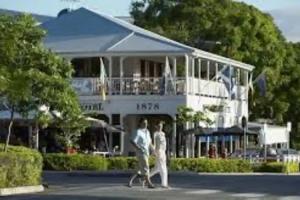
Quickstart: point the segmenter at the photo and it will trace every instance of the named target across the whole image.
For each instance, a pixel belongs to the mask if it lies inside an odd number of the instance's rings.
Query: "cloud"
[[[283,8],[274,10],[267,11],[274,17],[275,22],[278,26],[282,32],[285,37],[286,37],[288,41],[296,42],[300,42],[300,14],[299,9],[295,8],[291,8],[285,7],[287,8]]]

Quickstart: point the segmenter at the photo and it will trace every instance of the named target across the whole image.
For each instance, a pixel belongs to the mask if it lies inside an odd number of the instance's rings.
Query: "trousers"
[[[169,186],[168,185],[168,173],[166,161],[166,156],[165,152],[157,152],[157,155],[154,168],[150,170],[150,177],[154,176],[155,174],[159,173],[161,178],[161,185],[165,187]]]

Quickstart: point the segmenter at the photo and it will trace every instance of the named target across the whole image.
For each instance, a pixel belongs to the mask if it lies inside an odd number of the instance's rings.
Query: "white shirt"
[[[155,151],[158,153],[165,153],[166,149],[166,140],[165,133],[161,131],[162,132],[155,132],[154,135],[154,141]]]
[[[136,145],[142,149],[142,153],[149,155],[149,148],[152,142],[149,130],[145,128],[146,129],[138,129],[134,135],[133,136],[132,140]]]

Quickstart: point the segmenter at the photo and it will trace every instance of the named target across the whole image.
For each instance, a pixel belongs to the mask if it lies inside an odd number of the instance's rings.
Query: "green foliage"
[[[12,146],[7,153],[0,152],[0,188],[13,187],[24,186],[39,185],[41,182],[42,167],[43,163],[42,157],[39,152],[23,147],[18,147]],[[0,148],[3,148],[4,145],[0,144]]]
[[[260,97],[256,92],[254,95],[254,102],[250,103],[252,112],[250,113],[252,118],[270,118],[277,122],[282,122],[284,115],[289,107],[290,101],[285,95],[281,95],[280,86],[286,83],[288,77],[281,77],[282,72],[287,66],[285,62],[287,55],[285,41],[281,33],[274,23],[271,16],[260,11],[254,7],[241,2],[230,0],[180,0],[137,0],[132,2],[131,12],[136,24],[140,26],[180,42],[202,49],[206,46],[205,41],[219,42],[219,45],[215,45],[205,49],[221,55],[235,59],[255,66],[254,78],[264,70],[267,77],[267,97]]]
[[[298,173],[299,171],[299,164],[297,163],[284,163],[272,162],[270,163],[263,163],[259,165],[254,167],[254,171],[257,172],[266,172],[283,173]]]
[[[186,122],[193,122],[193,123],[197,124],[200,122],[202,122],[206,124],[206,126],[210,126],[213,122],[207,115],[208,115],[206,112],[198,111],[195,112],[193,109],[184,105],[180,105],[182,106],[178,106],[177,110],[178,114],[178,123],[182,125],[185,125]]]
[[[182,170],[186,171],[203,172],[250,172],[252,171],[250,163],[248,161],[240,160],[233,160],[217,159],[195,158],[196,159],[188,158],[189,159],[183,158],[177,158],[175,159],[171,159],[170,168],[171,170],[176,171],[180,171]]]
[[[79,154],[70,155],[66,154],[45,154],[43,155],[44,159],[44,169],[49,170],[56,170],[60,171],[67,170],[67,171],[74,170],[95,170],[100,171],[107,170],[108,164],[107,160],[106,159],[99,156],[98,156]]]
[[[79,116],[74,116],[74,117],[67,119],[58,119],[56,122],[56,126],[60,127],[61,131],[56,134],[56,138],[57,140],[62,146],[67,147],[73,147],[77,148],[78,146],[78,141],[81,135],[81,134],[88,125],[88,122],[83,117]]]
[[[178,116],[178,123],[181,124],[186,124],[184,123],[193,121],[193,109],[184,105],[180,105],[182,106],[178,106],[177,110]]]
[[[199,172],[222,173],[228,173],[239,172],[243,173],[250,172],[262,172],[285,173],[294,173],[299,172],[299,164],[295,163],[279,163],[275,162],[271,163],[264,163],[257,165],[253,165],[248,161],[237,159],[219,159],[197,158],[171,158],[169,169],[172,171],[188,171]],[[98,156],[87,155],[79,154],[72,155],[62,154],[44,154],[44,169],[49,170],[96,170],[100,171],[111,170],[137,170],[138,164],[136,157],[119,157],[105,158]],[[150,168],[153,168],[155,164],[155,157],[150,157],[149,162]],[[0,177],[4,175],[0,173]]]
[[[68,120],[69,125],[73,122],[77,124],[77,117],[81,115],[81,111],[76,94],[70,84],[71,77],[73,70],[71,65],[67,60],[63,59],[42,46],[42,40],[46,32],[36,25],[37,23],[30,15],[10,16],[0,15],[0,70],[1,74],[0,79],[0,83],[6,83],[0,89],[0,95],[6,102],[12,112],[17,112],[23,115],[24,118],[28,117],[29,112],[33,111],[37,123],[44,127],[53,122],[53,117],[46,116],[38,111],[39,106],[44,105],[48,106],[50,111],[59,111],[63,120]],[[9,136],[7,142],[9,142]]]

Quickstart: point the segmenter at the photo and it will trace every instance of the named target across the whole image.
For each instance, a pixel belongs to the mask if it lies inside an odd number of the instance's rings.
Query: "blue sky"
[[[280,28],[288,39],[294,41],[300,41],[300,0],[237,0],[242,1],[255,6],[262,10],[270,13],[275,19],[275,21]],[[70,6],[72,3],[68,2],[71,0],[0,0],[0,8],[21,11],[30,12],[34,13],[54,16],[62,9]],[[131,0],[81,0],[77,3],[73,4],[74,9],[75,8],[83,6],[89,8],[97,10],[101,12],[115,16],[128,16]]]

